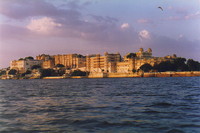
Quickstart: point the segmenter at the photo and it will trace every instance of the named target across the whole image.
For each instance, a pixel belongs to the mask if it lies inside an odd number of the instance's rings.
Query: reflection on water
[[[110,133],[141,133],[153,133],[157,132],[162,133],[200,133],[200,77],[181,77],[179,78],[130,78],[96,79],[71,79],[49,80],[0,80],[0,132],[78,132],[95,132],[102,133],[106,132]]]

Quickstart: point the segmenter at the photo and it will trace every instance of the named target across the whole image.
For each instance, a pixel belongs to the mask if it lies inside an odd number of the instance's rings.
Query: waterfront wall
[[[49,77],[43,77],[43,79],[64,79],[66,77],[60,76],[53,76]]]
[[[200,71],[188,71],[190,72],[186,71],[188,72],[153,72],[141,73],[143,72],[135,73],[105,73],[101,72],[95,73],[91,73],[87,76],[58,76],[44,77],[41,79],[58,79],[75,78],[123,78],[140,77],[195,77],[199,76],[200,78]],[[1,76],[0,79],[22,79],[20,78],[14,77],[8,76],[10,77],[5,76]],[[28,77],[30,78],[25,78],[28,79],[35,79],[35,77]],[[37,78],[39,78],[38,76]]]
[[[107,78],[107,73],[101,72],[91,72],[88,76],[88,78]]]
[[[159,72],[149,73],[145,73],[144,72],[143,77],[189,77],[200,76],[200,71],[193,71],[191,72]]]
[[[130,77],[141,77],[141,75],[136,73],[108,73],[107,78],[117,78]]]
[[[116,78],[131,77],[189,77],[200,76],[200,71],[192,71],[190,72],[156,72],[140,73],[93,73],[88,76],[88,78]]]

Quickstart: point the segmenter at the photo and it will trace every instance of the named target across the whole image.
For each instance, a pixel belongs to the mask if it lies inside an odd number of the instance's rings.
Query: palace
[[[28,60],[17,60],[11,61],[10,66],[11,69],[15,69],[21,71],[25,71],[29,69],[34,65],[39,65],[44,69],[46,69],[51,68],[51,69],[55,68],[57,64],[62,64],[66,70],[76,70],[78,69],[82,71],[86,71],[92,73],[130,73],[139,69],[143,65],[147,63],[153,66],[156,64],[158,64],[163,61],[174,61],[172,60],[176,58],[176,55],[169,56],[163,57],[156,57],[152,56],[152,49],[148,48],[145,52],[143,48],[140,48],[138,52],[134,53],[130,53],[126,54],[123,58],[121,57],[120,53],[111,53],[105,52],[104,55],[96,54],[84,56],[79,54],[75,54],[55,55],[46,55],[44,54],[36,56],[36,60],[32,59],[33,60],[26,59]]]
[[[11,61],[10,65],[10,69],[14,69],[19,71],[21,73],[26,72],[24,71],[30,70],[32,66],[37,65],[41,66],[42,62],[41,60],[28,59],[24,59],[22,60],[17,60]]]

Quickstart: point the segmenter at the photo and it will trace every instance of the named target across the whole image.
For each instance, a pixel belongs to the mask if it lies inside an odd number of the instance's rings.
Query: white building
[[[41,66],[42,65],[42,61],[41,60],[27,59],[23,60],[25,59],[21,60],[15,60],[10,62],[10,69],[15,69],[21,72],[24,72],[31,69],[32,66],[37,65]]]

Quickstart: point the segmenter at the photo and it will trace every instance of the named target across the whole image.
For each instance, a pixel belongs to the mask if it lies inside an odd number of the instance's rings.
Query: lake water
[[[169,78],[116,78],[94,79],[78,79],[36,80],[0,80],[0,132],[5,133],[24,133],[29,132],[33,133],[42,132],[91,133],[200,133],[200,77],[171,77]]]

